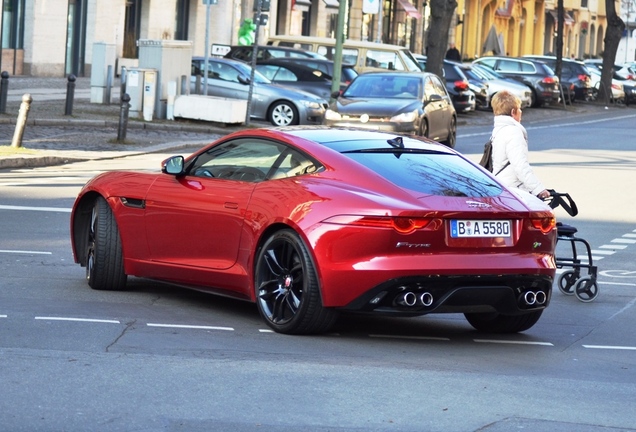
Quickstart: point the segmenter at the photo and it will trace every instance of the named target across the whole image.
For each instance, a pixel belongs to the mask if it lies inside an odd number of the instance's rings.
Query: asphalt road
[[[571,222],[592,245],[595,263],[599,266],[600,295],[593,303],[583,303],[554,289],[551,303],[538,324],[523,334],[505,336],[476,333],[460,315],[435,315],[413,319],[344,316],[332,334],[316,337],[291,337],[268,332],[252,304],[180,289],[147,280],[131,279],[131,290],[123,293],[90,291],[84,279],[84,270],[72,262],[68,234],[69,210],[80,186],[99,171],[122,168],[155,169],[169,153],[156,153],[30,169],[0,170],[0,217],[4,224],[0,240],[0,421],[1,429],[16,431],[58,430],[151,431],[506,431],[519,429],[561,431],[636,431],[636,346],[634,305],[636,301],[636,193],[631,186],[636,158],[636,143],[632,138],[635,112],[624,109],[618,114],[600,112],[572,119],[524,120],[530,136],[532,162],[544,183],[572,194],[581,212],[575,219],[559,213],[559,219]],[[477,159],[490,125],[465,125],[459,135],[457,149]]]

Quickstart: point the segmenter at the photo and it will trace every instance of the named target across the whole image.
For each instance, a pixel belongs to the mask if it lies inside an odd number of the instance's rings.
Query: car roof
[[[422,139],[409,136],[404,136],[394,133],[373,131],[350,128],[337,128],[321,126],[312,126],[303,128],[293,127],[278,128],[276,129],[287,134],[319,143],[338,152],[342,152],[365,149],[369,150],[376,149],[388,149],[395,148],[387,142],[400,136],[405,149],[433,151],[450,154],[455,154],[456,152],[446,146],[424,138]]]
[[[314,58],[304,57],[276,57],[265,60],[258,61],[262,64],[269,63],[273,64],[284,63],[288,64],[291,63],[301,64],[302,63],[312,63],[333,64],[334,61],[327,59]],[[340,66],[353,69],[355,65],[348,63],[344,63]]]

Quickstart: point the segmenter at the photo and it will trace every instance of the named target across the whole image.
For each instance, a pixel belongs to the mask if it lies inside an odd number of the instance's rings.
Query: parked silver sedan
[[[299,90],[288,88],[274,84],[258,71],[254,71],[254,79],[251,104],[251,118],[266,120],[277,126],[316,124],[321,124],[328,102],[324,99],[312,94]],[[212,96],[235,99],[248,99],[250,86],[251,66],[242,62],[228,59],[210,58],[209,61],[207,87],[207,95]],[[195,85],[197,76],[202,76],[202,71],[205,59],[201,57],[192,57],[191,92],[196,93]],[[205,88],[203,83],[200,88]]]
[[[511,78],[507,78],[499,74],[495,71],[489,68],[474,63],[470,69],[470,71],[488,82],[488,100],[492,100],[492,98],[498,91],[506,90],[517,96],[521,101],[521,107],[524,108],[531,106],[532,102],[532,91],[528,86],[517,81]]]

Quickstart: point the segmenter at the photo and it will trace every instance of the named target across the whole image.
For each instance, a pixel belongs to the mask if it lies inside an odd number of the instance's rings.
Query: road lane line
[[[636,234],[626,233],[628,234],[625,234],[621,237],[630,238],[636,238]]]
[[[0,318],[7,318],[7,315],[0,315]]]
[[[38,207],[22,206],[0,205],[0,210],[19,210],[32,211],[55,212],[60,212],[71,213],[71,209],[51,207]]]
[[[474,342],[481,343],[507,344],[531,345],[548,346],[554,346],[552,343],[546,342],[519,341],[507,340],[499,340],[479,339],[474,339]]]
[[[22,254],[42,254],[51,255],[52,253],[53,252],[34,251],[30,251],[10,250],[0,250],[0,253]]]
[[[594,254],[607,255],[612,255],[616,253],[615,251],[603,250],[592,249],[591,252],[593,255],[594,257]]]
[[[449,338],[438,337],[416,336],[408,336],[392,335],[371,334],[367,335],[372,338],[376,338],[397,339],[420,340],[446,341],[450,341]]]
[[[636,239],[617,238],[610,241],[613,243],[617,243],[632,244],[636,244]]]
[[[626,283],[616,282],[598,281],[604,285],[612,285],[631,286],[636,286],[636,284],[634,283]]]
[[[167,324],[151,323],[147,323],[148,328],[149,327],[174,328],[193,329],[216,330],[230,331],[234,331],[234,328],[228,327],[209,326],[189,325]]]
[[[64,321],[82,322],[105,323],[120,324],[120,321],[116,320],[94,319],[81,318],[67,317],[39,317],[37,316],[33,319],[38,320]]]
[[[636,350],[636,347],[632,346],[615,346],[595,345],[583,345],[584,348],[593,349],[597,349],[618,350]]]
[[[627,248],[629,246],[625,245],[618,245],[614,244],[616,245],[603,245],[598,248],[605,249],[615,249],[622,250]]]

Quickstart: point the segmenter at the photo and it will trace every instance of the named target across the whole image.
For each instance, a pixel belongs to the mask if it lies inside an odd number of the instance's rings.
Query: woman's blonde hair
[[[520,99],[515,95],[506,90],[502,90],[494,95],[491,100],[491,104],[494,116],[501,115],[511,115],[513,109],[520,109],[521,103]]]

